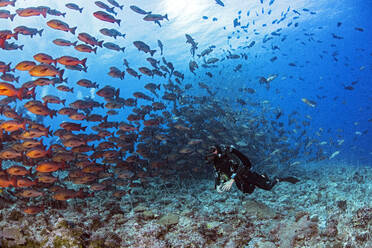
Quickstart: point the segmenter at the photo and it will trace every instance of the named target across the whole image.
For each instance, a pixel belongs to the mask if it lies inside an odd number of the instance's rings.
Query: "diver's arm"
[[[242,162],[246,167],[251,168],[252,165],[249,159],[243,154],[239,151],[233,147],[230,147],[230,152],[236,155]]]

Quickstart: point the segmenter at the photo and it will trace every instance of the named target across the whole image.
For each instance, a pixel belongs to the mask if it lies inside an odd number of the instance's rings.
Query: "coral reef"
[[[133,193],[118,198],[105,191],[96,192],[96,198],[84,199],[75,199],[68,202],[54,203],[47,210],[36,215],[27,215],[21,212],[21,207],[15,203],[10,207],[5,207],[0,210],[0,247],[35,247],[56,248],[85,247],[89,248],[108,247],[152,247],[248,247],[266,248],[283,247],[293,248],[302,247],[350,248],[355,247],[367,248],[372,247],[372,208],[370,200],[372,196],[371,185],[372,172],[370,168],[362,168],[349,166],[337,167],[322,165],[321,169],[316,166],[295,169],[293,173],[297,174],[301,180],[298,184],[280,183],[271,191],[257,190],[251,195],[244,195],[234,187],[229,193],[218,194],[214,189],[212,179],[192,179],[187,183],[170,182],[160,185],[155,177],[151,183],[158,187],[136,188]]]

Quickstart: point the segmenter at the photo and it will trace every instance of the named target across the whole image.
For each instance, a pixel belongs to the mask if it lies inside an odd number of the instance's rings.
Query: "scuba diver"
[[[210,147],[206,156],[207,163],[213,163],[215,174],[215,188],[219,194],[220,193],[230,190],[234,182],[235,182],[239,190],[245,193],[251,194],[256,187],[266,190],[271,190],[278,182],[285,181],[295,184],[299,181],[297,178],[291,177],[280,178],[276,177],[271,181],[266,175],[261,175],[255,172],[251,171],[252,164],[246,156],[232,146],[219,145],[215,145]]]

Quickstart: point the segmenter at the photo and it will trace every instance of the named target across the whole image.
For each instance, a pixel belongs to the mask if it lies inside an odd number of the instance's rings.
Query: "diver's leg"
[[[261,175],[257,173],[253,172],[248,172],[250,173],[245,175],[246,179],[246,183],[252,184],[262,189],[267,190],[271,190],[276,184],[279,180],[277,179],[270,180],[266,175]]]

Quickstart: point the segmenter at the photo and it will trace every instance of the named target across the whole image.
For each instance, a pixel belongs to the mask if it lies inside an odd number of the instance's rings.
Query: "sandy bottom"
[[[278,183],[272,191],[257,189],[250,195],[246,195],[234,188],[228,193],[218,194],[214,189],[213,180],[204,180],[176,178],[166,184],[160,184],[156,178],[144,188],[136,188],[132,194],[117,199],[106,191],[98,192],[95,198],[80,200],[71,200],[67,203],[57,204],[52,208],[36,215],[25,215],[20,210],[20,203],[10,204],[3,201],[0,205],[0,247],[137,247],[255,247],[260,248],[289,247],[372,248],[372,167],[336,166],[319,164],[308,167],[312,169],[296,168],[291,172],[302,180],[295,185],[284,182]]]

